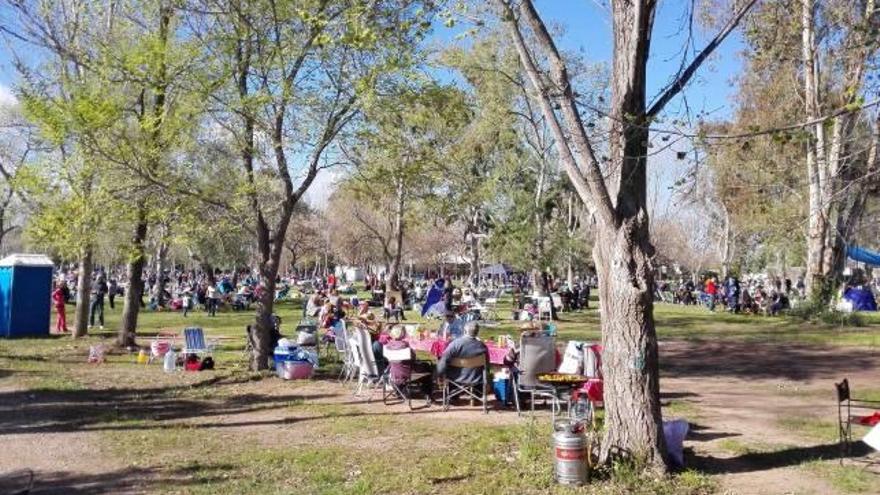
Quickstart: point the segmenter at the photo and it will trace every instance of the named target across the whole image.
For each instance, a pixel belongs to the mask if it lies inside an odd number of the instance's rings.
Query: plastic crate
[[[311,378],[314,370],[313,366],[308,361],[276,361],[276,372],[279,378],[286,380],[306,379]]]

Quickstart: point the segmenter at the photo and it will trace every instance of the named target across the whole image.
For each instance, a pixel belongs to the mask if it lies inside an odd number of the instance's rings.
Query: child
[[[56,287],[51,295],[52,300],[58,315],[56,326],[56,331],[62,333],[68,332],[66,321],[65,299],[64,290],[66,283],[61,281],[56,283]]]

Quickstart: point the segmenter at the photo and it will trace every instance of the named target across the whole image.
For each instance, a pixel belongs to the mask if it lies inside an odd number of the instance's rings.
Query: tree
[[[646,101],[647,64],[656,3],[652,0],[612,0],[611,7],[614,48],[610,84],[608,163],[603,165],[596,153],[594,140],[588,133],[569,76],[567,66],[546,26],[530,0],[515,2],[496,0],[531,87],[533,96],[538,103],[555,139],[555,147],[567,174],[582,201],[596,218],[596,242],[593,252],[599,278],[602,309],[601,327],[605,356],[603,365],[606,387],[606,425],[601,454],[606,461],[618,455],[641,458],[656,471],[666,471],[659,394],[658,349],[653,317],[653,269],[646,200],[646,160],[649,137],[648,125],[681,90],[704,60],[737,24],[754,1],[748,3],[711,42],[672,82],[650,108]]]
[[[387,216],[390,229],[385,230],[362,214],[360,208],[355,208],[352,214],[378,241],[386,268],[386,292],[399,289],[400,266],[403,254],[407,220],[414,219],[415,203],[432,194],[446,176],[456,174],[448,157],[471,116],[463,93],[453,88],[430,84],[424,87],[406,88],[377,100],[365,110],[365,129],[361,132],[357,146],[350,155],[357,166],[348,189],[357,203],[373,210],[381,217]]]
[[[35,155],[39,152],[37,141],[35,135],[36,129],[25,120],[17,103],[15,104],[0,104],[0,251],[7,248],[5,242],[11,233],[20,229],[23,220],[21,216],[26,206],[25,202],[27,198],[22,195],[22,189],[17,187],[17,172]]]
[[[109,200],[121,206],[121,220],[132,224],[132,237],[128,252],[128,284],[117,342],[121,346],[134,346],[143,285],[142,275],[146,259],[145,247],[150,219],[162,211],[150,211],[165,189],[174,155],[189,136],[200,110],[200,99],[194,98],[189,76],[195,75],[191,44],[178,21],[178,4],[165,0],[152,0],[134,3],[91,4],[80,2],[46,5],[41,2],[8,2],[20,17],[21,38],[53,55],[63,70],[56,82],[63,87],[78,84],[87,90],[72,93],[70,108],[73,125],[66,129],[86,161],[99,162],[103,168],[94,170],[108,191]],[[90,277],[93,246],[83,246],[81,276]],[[29,105],[44,108],[32,114],[53,119],[52,107],[31,98]],[[44,87],[47,78],[31,71],[24,75],[25,81],[43,80]],[[86,122],[81,117],[89,111],[93,119]],[[87,290],[88,283],[81,281],[81,290]]]
[[[801,0],[802,63],[805,116],[812,124],[808,127],[810,138],[807,145],[806,164],[808,181],[809,207],[807,238],[807,281],[809,290],[826,300],[831,297],[828,283],[838,279],[845,257],[845,239],[839,234],[853,212],[840,199],[839,194],[848,182],[845,177],[851,174],[852,138],[857,129],[858,115],[852,112],[846,112],[826,118],[824,112],[833,111],[834,107],[855,110],[864,100],[863,88],[869,63],[880,50],[880,39],[877,35],[880,24],[880,12],[874,0],[827,2],[816,5],[814,0]],[[821,22],[821,31],[816,27]]]
[[[321,169],[334,164],[333,154],[338,135],[355,119],[364,97],[395,68],[408,65],[412,51],[430,24],[423,21],[430,10],[411,0],[382,0],[374,3],[357,0],[313,0],[302,2],[271,0],[244,2],[237,0],[204,0],[198,10],[204,13],[197,27],[204,51],[214,58],[216,74],[206,92],[218,110],[214,114],[217,124],[230,134],[236,146],[246,183],[243,190],[256,239],[259,272],[266,289],[257,309],[251,369],[267,369],[270,350],[275,285],[288,228],[296,206]],[[263,181],[276,184],[282,193],[280,201],[272,202],[260,193]]]

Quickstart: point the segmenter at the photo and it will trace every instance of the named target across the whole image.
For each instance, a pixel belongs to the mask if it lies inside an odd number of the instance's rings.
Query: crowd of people
[[[802,300],[805,296],[805,285],[802,276],[794,282],[789,278],[750,278],[742,282],[735,275],[730,275],[721,281],[716,276],[708,276],[701,285],[689,280],[680,279],[675,287],[668,281],[659,282],[657,289],[657,300],[676,304],[691,305],[701,304],[714,312],[719,307],[734,313],[776,315],[792,307],[792,300]]]

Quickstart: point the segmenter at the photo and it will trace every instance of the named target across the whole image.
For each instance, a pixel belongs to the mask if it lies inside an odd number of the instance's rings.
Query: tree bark
[[[156,282],[153,291],[153,297],[156,303],[160,307],[164,307],[166,303],[165,298],[165,293],[166,281],[164,272],[168,250],[168,244],[164,240],[160,240],[156,248],[155,264]]]
[[[730,217],[728,210],[724,205],[721,205],[723,216],[722,251],[722,276],[725,280],[730,272],[730,265],[732,257],[732,231]]]
[[[87,336],[88,321],[90,302],[91,276],[93,268],[93,252],[91,246],[81,248],[80,255],[79,270],[77,284],[77,297],[74,321],[74,328],[73,337],[77,338]]]
[[[117,336],[117,344],[121,347],[128,347],[136,345],[136,335],[138,319],[144,288],[143,274],[146,258],[144,244],[147,236],[148,226],[145,206],[139,206],[137,219],[131,245],[133,252],[127,268],[128,286],[124,294],[124,301],[121,326]]]
[[[651,250],[647,235],[647,216],[644,212],[627,220],[619,229],[603,225],[596,229],[598,241],[593,251],[598,277],[602,316],[601,320],[602,340],[604,348],[602,364],[605,388],[605,434],[602,442],[601,457],[606,462],[622,457],[642,459],[650,466],[662,470],[665,465],[665,442],[663,437],[659,387],[658,347],[653,315],[653,268],[648,254]]]
[[[399,288],[399,274],[403,248],[403,241],[405,225],[404,219],[405,207],[405,194],[403,180],[399,179],[396,184],[395,199],[394,238],[395,248],[392,260],[386,275],[386,295]]]
[[[801,0],[801,53],[803,65],[803,84],[806,119],[818,122],[810,127],[811,139],[807,144],[806,162],[809,199],[809,212],[807,234],[807,272],[806,281],[808,292],[825,304],[830,297],[829,284],[838,280],[843,266],[841,252],[848,240],[839,228],[846,224],[849,215],[847,201],[842,192],[860,178],[851,173],[853,158],[850,145],[856,120],[851,113],[842,113],[830,119],[821,119],[823,97],[821,89],[832,85],[822,83],[819,59],[819,46],[816,41],[816,27],[817,7],[814,0]],[[842,97],[842,104],[858,106],[868,61],[877,51],[877,44],[872,33],[871,25],[876,15],[875,0],[868,0],[862,4],[853,7],[865,9],[851,21],[844,45],[848,47],[843,55],[842,87],[846,89]],[[826,135],[826,128],[830,128],[830,137]]]

